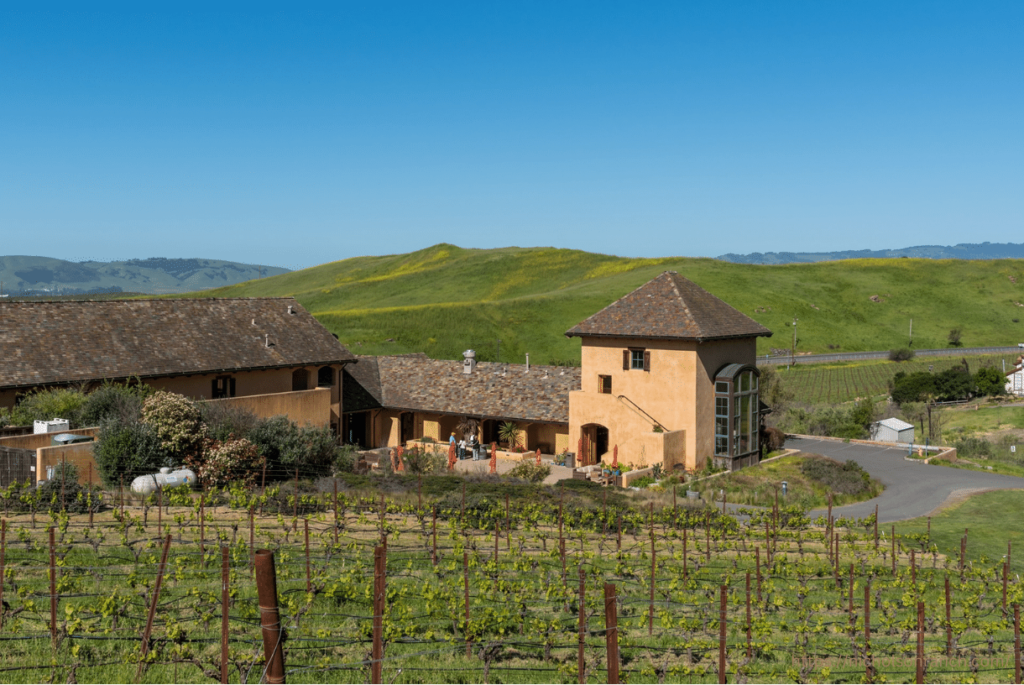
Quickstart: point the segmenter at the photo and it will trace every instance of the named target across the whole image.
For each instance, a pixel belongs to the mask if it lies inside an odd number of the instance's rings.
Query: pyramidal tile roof
[[[566,337],[618,337],[656,339],[708,340],[772,335],[771,331],[676,272],[666,271],[654,279],[606,307],[566,332]]]

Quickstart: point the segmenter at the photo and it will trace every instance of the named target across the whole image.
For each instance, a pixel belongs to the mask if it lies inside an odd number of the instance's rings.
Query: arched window
[[[334,370],[329,366],[325,366],[318,369],[317,386],[320,387],[332,387],[334,384]]]
[[[759,373],[755,367],[749,365],[731,364],[722,368],[715,376],[715,455],[734,458],[745,456],[759,451],[758,437],[759,433]]]

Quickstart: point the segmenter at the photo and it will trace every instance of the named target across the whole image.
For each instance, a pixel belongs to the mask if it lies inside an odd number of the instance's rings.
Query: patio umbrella
[[[617,458],[618,448],[616,444],[613,449],[613,458],[611,466],[613,470],[618,468],[618,462]]]
[[[404,465],[402,460],[402,456],[404,448],[400,446],[397,449],[397,456],[396,454],[397,461],[397,465],[396,472],[404,472]]]
[[[539,447],[536,451],[536,465],[539,466],[541,465],[541,451]]]
[[[448,470],[454,470],[454,466],[456,461],[456,454],[455,445],[450,443],[449,445],[448,458]]]
[[[496,473],[496,465],[497,461],[496,456],[496,443],[492,441],[491,446],[491,453],[490,466],[489,473],[494,474]]]

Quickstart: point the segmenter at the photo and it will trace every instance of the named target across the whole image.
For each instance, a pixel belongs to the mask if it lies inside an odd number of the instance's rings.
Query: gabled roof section
[[[479,362],[472,374],[463,374],[463,362],[431,359],[421,354],[372,357],[359,356],[357,365],[347,367],[344,389],[356,401],[350,406],[347,393],[344,405],[345,413],[381,407],[389,409],[534,422],[568,423],[569,392],[581,388],[581,368],[532,365],[528,371],[525,365]],[[361,389],[347,387],[359,384]]]
[[[292,298],[196,298],[89,301],[19,302],[0,303],[0,387],[23,387],[137,377],[146,378],[354,362],[355,356]]]
[[[667,271],[582,322],[565,333],[567,337],[616,337],[650,339],[678,339],[699,341],[772,335],[771,331],[676,272]]]

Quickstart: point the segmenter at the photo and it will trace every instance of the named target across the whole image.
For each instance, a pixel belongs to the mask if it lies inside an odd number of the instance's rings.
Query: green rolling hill
[[[792,344],[792,317],[799,318],[797,352],[881,350],[906,345],[910,318],[914,319],[914,347],[945,347],[950,328],[962,326],[964,346],[1011,345],[1024,339],[1024,260],[863,259],[820,263],[761,266],[698,258],[630,259],[571,250],[548,248],[467,249],[443,244],[408,254],[354,258],[199,293],[191,296],[294,296],[357,354],[424,352],[435,358],[459,358],[463,349],[474,348],[482,360],[494,360],[501,339],[501,360],[522,362],[527,351],[535,363],[579,361],[579,341],[566,339],[563,331],[665,270],[675,270],[773,330],[776,336],[758,341],[759,355]]]

